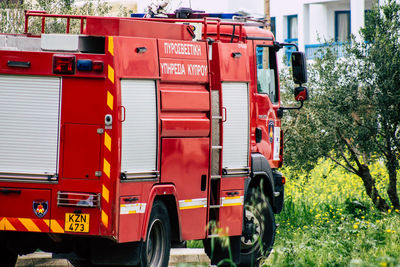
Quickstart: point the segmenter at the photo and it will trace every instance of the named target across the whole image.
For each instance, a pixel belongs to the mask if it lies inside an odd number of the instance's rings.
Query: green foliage
[[[284,125],[288,129],[285,133],[285,159],[288,166],[299,173],[308,172],[318,163],[318,158],[330,159],[351,173],[358,174],[363,180],[365,189],[375,205],[382,210],[388,210],[388,205],[377,193],[375,185],[382,177],[370,175],[370,165],[379,160],[384,160],[390,180],[387,184],[388,196],[395,207],[400,208],[396,186],[397,182],[396,168],[399,169],[400,136],[400,5],[393,0],[389,0],[386,5],[376,7],[368,14],[367,27],[362,31],[364,39],[358,44],[354,38],[352,43],[347,45],[345,57],[338,58],[333,43],[330,49],[324,47],[320,52],[321,57],[309,64],[309,77],[310,101],[306,103],[306,107],[300,112],[286,113],[284,117]],[[291,87],[288,71],[283,71],[281,77],[283,88]]]
[[[373,105],[373,111],[376,116],[376,125],[375,129],[376,134],[375,141],[377,147],[376,150],[384,154],[387,162],[387,166],[390,170],[390,164],[393,164],[392,168],[394,169],[399,167],[398,159],[400,155],[400,4],[394,0],[388,0],[386,5],[373,9],[368,15],[368,19],[373,26],[362,29],[362,34],[366,42],[362,42],[355,45],[352,51],[363,63],[359,77],[359,81],[363,81],[363,89],[370,100],[370,104]]]
[[[38,10],[45,11],[52,14],[92,15],[99,15],[101,16],[106,15],[111,11],[111,7],[107,2],[99,0],[88,0],[84,2],[82,6],[78,6],[74,5],[74,0],[39,0],[34,4],[29,3],[17,4],[2,2],[0,4],[0,17],[2,18],[0,21],[0,33],[15,33],[19,34],[24,32],[24,23],[25,19],[24,12],[26,10]],[[66,26],[66,20],[58,19],[51,19],[49,17],[46,21],[46,32],[61,33],[65,32]],[[41,32],[41,18],[30,18],[29,31],[32,33],[37,34]],[[79,33],[80,21],[76,20],[71,20],[71,33]]]
[[[291,171],[286,169],[284,174],[287,176],[286,193],[290,196],[285,203],[284,210],[277,217],[278,228],[274,250],[270,257],[264,261],[264,266],[380,266],[398,266],[400,262],[400,217],[399,210],[390,209],[388,214],[382,213],[370,206],[369,198],[362,190],[363,185],[361,179],[336,167],[330,160],[319,162],[318,166],[311,172],[309,176],[301,175],[295,179],[291,179]],[[387,171],[381,163],[377,162],[371,168],[372,172],[383,174]]]

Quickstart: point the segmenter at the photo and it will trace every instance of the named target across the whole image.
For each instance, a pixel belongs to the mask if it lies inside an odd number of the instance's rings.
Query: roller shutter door
[[[142,80],[122,79],[121,84],[122,104],[125,108],[125,120],[122,124],[122,156],[121,171],[124,173],[132,173],[151,172],[156,170],[157,136],[157,113],[156,88],[154,80]]]
[[[248,84],[246,83],[230,82],[224,82],[222,85],[222,91],[223,105],[226,109],[226,120],[223,124],[223,162],[222,167],[226,169],[239,169],[248,167],[249,151],[249,121]]]
[[[57,174],[58,162],[58,146],[60,102],[60,90],[61,78],[55,77],[13,76],[0,75],[0,173],[4,173],[31,174],[42,174],[51,176]]]

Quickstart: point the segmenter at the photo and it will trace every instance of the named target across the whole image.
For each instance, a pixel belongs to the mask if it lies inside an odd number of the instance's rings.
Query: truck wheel
[[[169,259],[171,242],[170,239],[170,223],[167,209],[164,203],[156,200],[153,205],[149,221],[147,232],[146,240],[143,244],[141,259],[141,267],[167,267]]]
[[[274,215],[272,208],[269,202],[260,191],[259,189],[252,189],[249,194],[246,200],[242,234],[241,241],[241,257],[240,266],[257,266],[261,256],[268,256],[270,253],[275,239],[276,227]]]

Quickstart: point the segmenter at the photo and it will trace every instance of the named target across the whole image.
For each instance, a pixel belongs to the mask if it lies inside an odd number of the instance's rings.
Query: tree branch
[[[337,130],[337,131],[341,139],[343,140],[351,155],[351,156],[357,165],[360,170],[362,166],[362,165],[359,160],[357,154],[357,150],[354,148],[352,146],[348,140],[342,135],[338,129]]]
[[[359,171],[355,169],[347,158],[344,154],[342,149],[339,147],[338,149],[341,156],[346,163],[348,167],[349,168],[353,170],[353,171],[351,172],[356,173]]]
[[[344,165],[336,160],[332,157],[328,155],[327,157],[337,164],[338,165],[342,167],[348,171],[355,174],[357,173],[352,169],[354,168],[349,168],[349,167]]]

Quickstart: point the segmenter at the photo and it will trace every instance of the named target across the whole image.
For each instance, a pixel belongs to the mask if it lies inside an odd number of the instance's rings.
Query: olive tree
[[[387,202],[379,193],[376,187],[376,177],[371,176],[369,165],[377,160],[384,160],[389,176],[387,191],[391,204],[396,209],[400,209],[397,188],[397,171],[399,167],[400,111],[400,5],[393,0],[388,0],[384,6],[376,6],[368,15],[368,22],[362,32],[363,40],[358,43],[354,40],[349,46],[344,57],[338,58],[334,45],[319,52],[321,56],[309,65],[309,84],[311,99],[304,109],[297,113],[286,113],[284,118],[287,130],[286,132],[285,159],[288,164],[307,171],[311,169],[317,162],[319,158],[328,158],[346,170],[359,176],[362,180],[367,194],[378,209],[384,211],[390,208]]]

